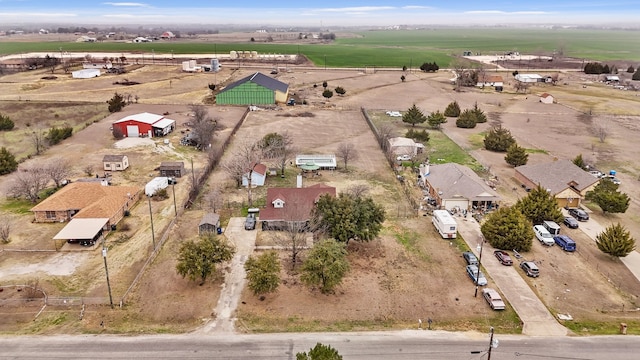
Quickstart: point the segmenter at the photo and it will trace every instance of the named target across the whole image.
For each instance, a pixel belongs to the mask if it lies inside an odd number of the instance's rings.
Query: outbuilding
[[[554,98],[551,94],[545,93],[543,93],[540,97],[540,102],[546,104],[553,104],[555,99]]]
[[[85,69],[74,71],[72,73],[72,78],[79,79],[87,79],[97,77],[101,75],[100,70],[101,69],[91,68],[89,69]]]
[[[210,233],[217,233],[220,228],[220,216],[215,213],[206,213],[202,218],[199,224],[198,231],[200,236]]]
[[[175,129],[176,120],[165,118],[164,116],[145,112],[124,117],[113,123],[113,128],[118,130],[126,137],[158,137],[167,135]]]
[[[416,142],[412,139],[404,137],[395,137],[388,140],[389,146],[390,151],[397,156],[407,155],[413,158],[418,154],[422,153],[424,149],[424,145]]]
[[[256,72],[229,85],[216,95],[216,103],[220,105],[263,105],[279,103],[287,103],[289,94],[289,85],[258,72]]]
[[[149,196],[153,196],[157,191],[164,189],[168,187],[168,178],[166,177],[157,177],[149,181],[145,186],[145,195]]]
[[[162,162],[159,168],[160,176],[171,177],[182,177],[185,173],[184,162],[172,161],[174,162]]]
[[[129,167],[129,163],[127,155],[105,155],[103,158],[103,169],[106,171],[123,171]]]

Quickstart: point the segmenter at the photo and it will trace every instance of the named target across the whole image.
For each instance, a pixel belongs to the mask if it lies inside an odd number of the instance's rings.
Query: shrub
[[[475,114],[470,110],[466,108],[460,115],[456,121],[456,126],[460,128],[475,128],[476,126]]]
[[[461,112],[460,106],[458,104],[456,100],[448,105],[443,114],[447,117],[456,117],[460,116]]]
[[[15,125],[13,121],[7,116],[0,114],[0,131],[4,131],[11,130],[13,129]]]
[[[64,126],[66,127],[60,128],[54,127],[50,128],[46,138],[49,144],[50,145],[54,145],[59,143],[63,140],[72,136],[73,128],[69,126]]]

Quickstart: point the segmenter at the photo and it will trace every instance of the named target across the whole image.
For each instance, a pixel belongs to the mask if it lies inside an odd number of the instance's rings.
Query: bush
[[[474,113],[470,110],[466,108],[460,115],[456,121],[456,126],[460,128],[475,128],[476,126],[476,117]]]
[[[0,114],[0,131],[6,131],[11,130],[13,129],[15,125],[13,121],[7,116]]]
[[[506,152],[509,148],[511,146],[517,142],[515,140],[508,129],[504,128],[500,125],[498,125],[489,130],[489,131],[485,137],[484,142],[485,149],[487,150],[499,152]]]
[[[113,97],[109,100],[106,102],[109,104],[108,109],[110,113],[118,112],[122,110],[125,107],[126,103],[123,96],[119,94],[116,92]]]
[[[66,127],[60,128],[54,127],[50,128],[46,138],[50,146],[51,145],[55,145],[59,143],[63,140],[72,136],[73,128],[69,126],[64,126]]]
[[[633,74],[632,79],[633,80],[640,80],[640,68]]]
[[[8,174],[16,170],[18,166],[17,162],[14,155],[9,152],[4,146],[0,150],[0,175]]]
[[[430,137],[429,133],[425,130],[419,131],[411,129],[410,129],[406,131],[405,137],[420,141],[424,143],[429,141]]]

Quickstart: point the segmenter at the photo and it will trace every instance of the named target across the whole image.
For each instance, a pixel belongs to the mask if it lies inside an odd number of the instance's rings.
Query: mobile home
[[[446,210],[433,210],[432,222],[438,231],[442,238],[449,239],[456,238],[457,230],[457,224],[455,220],[450,213]]]

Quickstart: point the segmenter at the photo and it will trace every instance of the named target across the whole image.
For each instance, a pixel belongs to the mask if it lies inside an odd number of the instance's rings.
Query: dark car
[[[570,215],[580,221],[585,221],[589,220],[589,216],[584,210],[577,208],[572,208],[568,210],[569,215]]]
[[[568,227],[572,229],[576,229],[579,227],[579,223],[578,222],[575,218],[571,217],[565,217],[563,221],[564,224]]]
[[[514,263],[513,262],[511,258],[507,252],[501,250],[497,250],[493,252],[495,253],[494,254],[498,260],[501,264],[506,266],[510,266]]]
[[[530,261],[525,261],[520,264],[520,267],[523,269],[527,276],[532,277],[538,277],[539,275],[539,270],[537,266],[534,262]]]
[[[476,256],[471,252],[463,252],[463,257],[468,265],[478,265],[478,260]]]
[[[250,215],[246,217],[245,224],[244,223],[245,230],[254,230],[256,225],[256,218]]]

